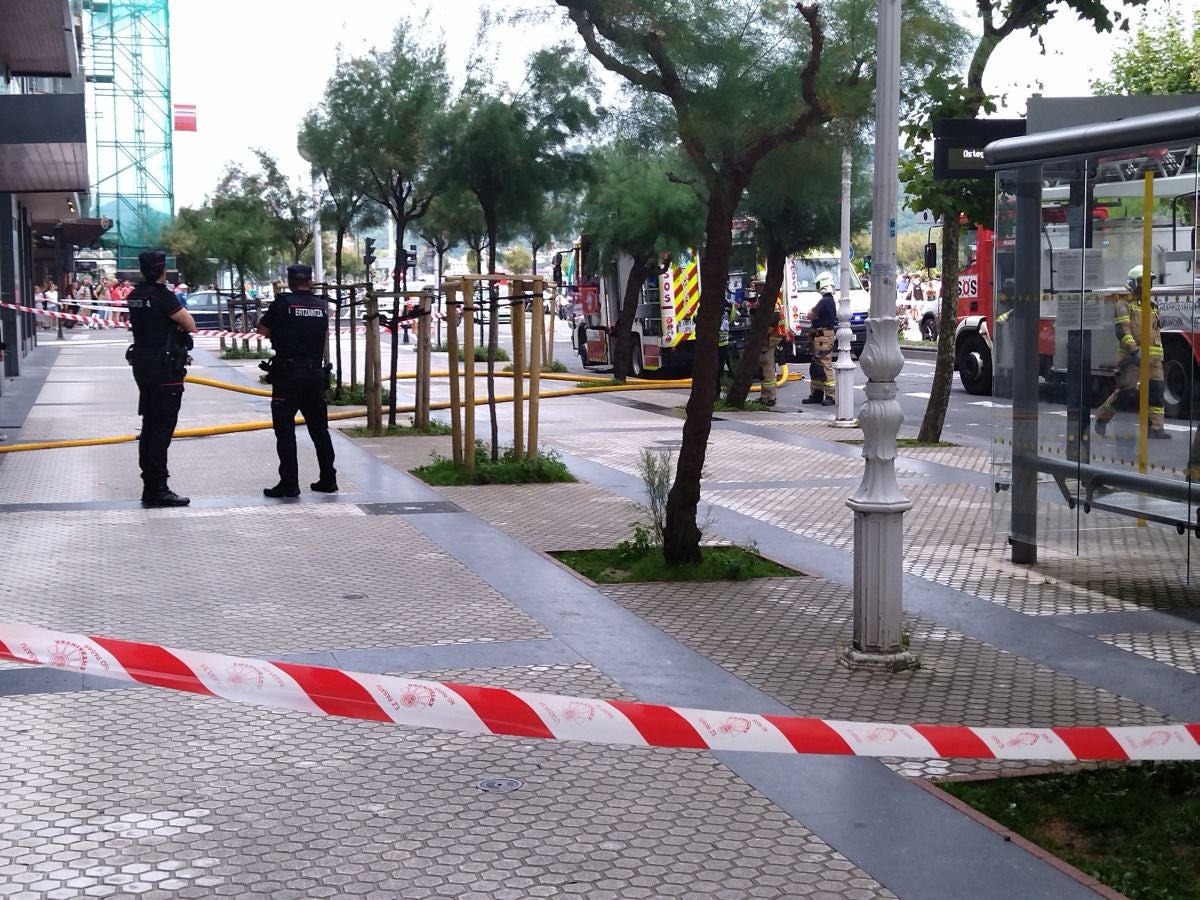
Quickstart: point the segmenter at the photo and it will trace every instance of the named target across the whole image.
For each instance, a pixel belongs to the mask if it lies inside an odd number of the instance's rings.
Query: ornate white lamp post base
[[[857,368],[851,357],[852,336],[850,298],[850,251],[852,154],[847,139],[842,152],[841,236],[839,323],[837,334],[838,355],[834,365],[837,396],[836,415],[830,426],[840,428],[851,428],[857,426],[854,410],[854,373]]]

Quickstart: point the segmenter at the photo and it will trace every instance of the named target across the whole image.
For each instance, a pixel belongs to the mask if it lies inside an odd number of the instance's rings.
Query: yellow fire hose
[[[18,444],[0,446],[0,454],[41,450],[122,444],[137,441],[137,434],[108,437]],[[540,398],[546,398],[587,395],[592,393],[637,391],[684,387],[690,385],[690,379],[670,382],[642,382],[623,384],[599,384],[594,387],[568,389],[540,393]],[[173,438],[204,437],[271,429],[271,420],[256,421],[226,425],[179,429],[174,432]],[[270,391],[226,383],[188,375],[185,381],[210,387],[261,396],[270,396]],[[366,409],[357,409],[332,412],[327,417],[332,421],[363,417],[367,415]],[[451,407],[449,400],[430,403],[430,410],[443,410]],[[802,376],[791,376],[784,365],[780,383],[790,380],[802,380]],[[415,405],[396,406],[397,413],[414,413]],[[496,403],[513,402],[513,394],[496,397]],[[477,409],[488,404],[486,399],[478,398],[473,406]],[[297,417],[296,424],[303,424],[303,417]],[[582,379],[577,376],[564,376],[577,381]],[[756,384],[750,391],[760,390]]]

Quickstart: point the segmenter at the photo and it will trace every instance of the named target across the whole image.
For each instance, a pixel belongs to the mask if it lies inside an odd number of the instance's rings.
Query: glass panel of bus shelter
[[[1010,312],[1014,298],[1013,261],[1018,169],[997,172],[994,226],[992,232],[981,226],[976,229],[975,265],[976,281],[968,275],[961,276],[959,286],[959,319],[961,323],[957,342],[970,341],[970,345],[963,344],[959,354],[959,378],[964,377],[963,365],[981,365],[982,350],[988,345],[983,337],[977,338],[970,315],[984,316],[988,330],[992,333],[991,348],[998,365],[1004,369],[1003,374],[992,379],[992,475],[993,479],[992,524],[998,537],[1011,536],[1012,502],[1013,424],[1011,369],[1012,348],[1010,334],[1000,334],[1001,326],[991,324],[996,315],[1011,317]],[[982,301],[974,310],[969,306],[973,296]],[[991,284],[987,275],[989,268],[992,273]],[[977,374],[973,368],[964,374]]]
[[[1075,553],[1078,543],[1081,491],[1080,466],[1087,460],[1087,421],[1080,361],[1087,352],[1086,329],[1094,313],[1085,302],[1087,287],[1097,278],[1086,239],[1088,169],[1083,159],[1025,166],[999,178],[994,263],[994,386],[997,493],[994,504],[997,531],[1018,542]]]
[[[1109,561],[1124,580],[1121,593],[1124,600],[1156,600],[1154,585],[1187,582],[1190,526],[1196,521],[1188,470],[1192,433],[1193,359],[1191,347],[1195,321],[1195,217],[1184,217],[1178,198],[1186,196],[1194,208],[1196,185],[1194,147],[1138,149],[1090,158],[1093,172],[1089,242],[1103,281],[1088,284],[1091,355],[1086,371],[1089,387],[1086,404],[1092,419],[1088,465],[1081,475],[1084,514],[1080,519],[1079,553],[1087,559]],[[1146,313],[1140,286],[1150,277],[1150,315]],[[1149,240],[1148,273],[1145,255]]]
[[[1190,155],[1184,158],[1176,174],[1180,177],[1180,193],[1172,198],[1171,215],[1172,226],[1170,251],[1164,256],[1165,286],[1177,284],[1186,290],[1190,283],[1190,315],[1179,317],[1180,337],[1187,346],[1187,351],[1165,360],[1165,389],[1169,400],[1174,398],[1176,390],[1189,410],[1188,424],[1190,428],[1186,478],[1190,487],[1189,500],[1188,583],[1194,586],[1192,553],[1200,549],[1200,486],[1200,371],[1200,340],[1197,336],[1197,327],[1200,323],[1200,142],[1190,147]],[[1181,346],[1176,337],[1172,346],[1177,349]]]

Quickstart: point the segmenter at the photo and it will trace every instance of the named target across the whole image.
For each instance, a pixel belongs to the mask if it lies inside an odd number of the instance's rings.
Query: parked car
[[[230,317],[229,296],[223,295],[218,299],[218,294],[214,291],[198,291],[187,296],[184,304],[196,323],[197,328],[203,330],[212,330],[228,327],[232,324],[232,330],[243,333],[253,331],[255,327],[253,307],[249,309],[249,315],[240,305],[234,308],[232,323]],[[263,303],[263,312],[267,304]]]

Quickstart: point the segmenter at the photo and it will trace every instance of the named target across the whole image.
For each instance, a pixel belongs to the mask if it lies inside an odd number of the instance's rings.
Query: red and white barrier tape
[[[0,658],[211,696],[258,706],[474,734],[491,734],[624,745],[803,754],[831,754],[922,759],[935,758],[1074,760],[1200,760],[1200,723],[1141,726],[1035,728],[873,723],[715,711],[620,701],[607,701],[344,671],[292,663],[265,661],[56,631],[24,625],[0,624]]]
[[[199,330],[193,333],[193,337],[220,337],[236,339],[264,339],[264,336],[255,332],[240,332],[216,330]]]
[[[85,316],[80,314],[68,313],[24,306],[8,303],[0,303],[0,307],[52,318],[56,318],[90,324],[108,325],[109,324],[102,316],[96,315]]]

